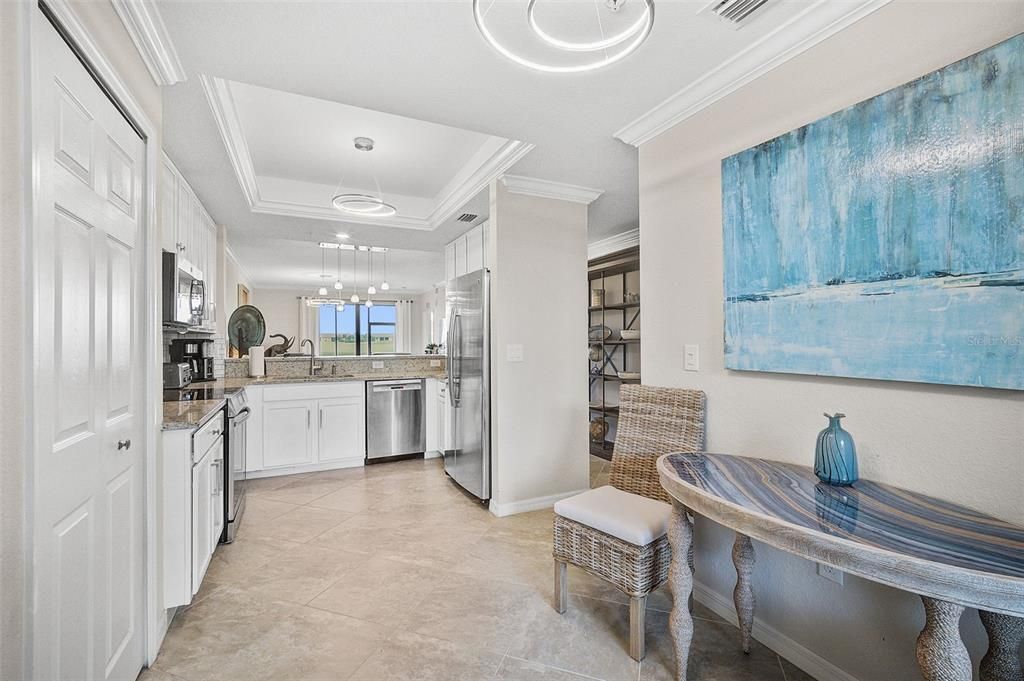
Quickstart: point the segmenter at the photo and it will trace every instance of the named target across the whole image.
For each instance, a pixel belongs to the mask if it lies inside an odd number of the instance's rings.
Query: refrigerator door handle
[[[462,325],[462,315],[454,312],[452,327],[452,338],[454,351],[452,355],[453,359],[451,372],[452,378],[452,382],[449,394],[451,401],[453,407],[459,407],[461,400],[461,391],[463,360],[462,357],[462,335],[461,331]]]
[[[446,342],[446,372],[447,392],[449,403],[452,407],[456,406],[453,393],[454,393],[453,385],[454,381],[453,364],[454,366],[453,336],[456,314],[454,306],[449,315],[449,319]]]

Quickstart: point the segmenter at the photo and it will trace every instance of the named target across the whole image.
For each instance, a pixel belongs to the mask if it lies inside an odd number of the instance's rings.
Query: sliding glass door
[[[396,349],[396,311],[394,303],[377,303],[369,307],[364,304],[346,304],[340,312],[334,305],[322,305],[319,309],[319,355],[324,356],[350,356],[394,353]]]

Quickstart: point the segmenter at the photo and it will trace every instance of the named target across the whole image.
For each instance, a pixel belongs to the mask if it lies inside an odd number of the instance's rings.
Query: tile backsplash
[[[374,356],[334,358],[328,357],[317,357],[316,361],[323,364],[322,375],[379,373],[383,375],[423,375],[444,372],[445,357],[441,355],[412,355],[410,356]],[[291,357],[289,358],[267,358],[266,363],[266,374],[270,377],[299,377],[309,375],[309,357]],[[223,361],[223,378],[240,378],[249,376],[249,359],[230,358]],[[431,366],[431,361],[440,362],[439,366]]]

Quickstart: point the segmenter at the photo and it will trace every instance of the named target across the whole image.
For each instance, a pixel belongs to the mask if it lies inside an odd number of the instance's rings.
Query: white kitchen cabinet
[[[439,431],[438,426],[439,419],[438,412],[438,396],[439,392],[438,379],[428,378],[425,383],[426,397],[425,395],[426,445],[425,458],[433,458],[437,456],[440,450],[438,442]]]
[[[456,260],[456,249],[455,242],[451,242],[445,246],[445,270],[446,274],[445,279],[449,281],[457,277]]]
[[[292,399],[277,401],[271,401],[265,397],[263,420],[263,468],[274,468],[315,463],[315,447],[317,443],[313,435],[313,425],[312,420],[315,403],[307,399]]]
[[[478,225],[447,245],[445,250],[446,280],[449,281],[462,275],[482,269],[487,265],[486,253],[487,247],[487,221]]]
[[[319,424],[319,433],[318,462],[322,463],[345,460],[352,461],[357,460],[361,462],[365,457],[365,398],[363,394],[318,400]]]
[[[192,469],[192,566],[191,595],[194,596],[198,591],[212,556],[213,546],[211,539],[213,506],[212,501],[213,482],[212,467],[212,454],[208,451]]]
[[[249,472],[320,470],[364,465],[365,458],[365,383],[361,381],[347,381],[337,383],[293,384],[262,387],[262,441],[259,445],[258,462],[248,467]],[[250,408],[256,408],[250,400]]]
[[[223,432],[224,422],[223,411],[217,411],[205,424],[194,430],[168,430],[163,433],[159,474],[159,530],[162,571],[163,608],[171,608],[188,604],[200,586],[223,528],[222,466],[224,445]]]
[[[164,251],[177,252],[178,239],[177,235],[178,183],[178,176],[176,171],[169,161],[164,157],[161,167],[160,177],[161,181],[161,246]]]

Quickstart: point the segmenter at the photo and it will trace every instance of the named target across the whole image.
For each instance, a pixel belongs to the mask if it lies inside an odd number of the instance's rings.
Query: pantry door
[[[133,681],[143,664],[145,640],[143,534],[144,523],[143,348],[143,238],[145,143],[39,9],[32,28],[34,215],[31,243],[33,275],[34,417],[33,498],[33,674],[36,679]]]

